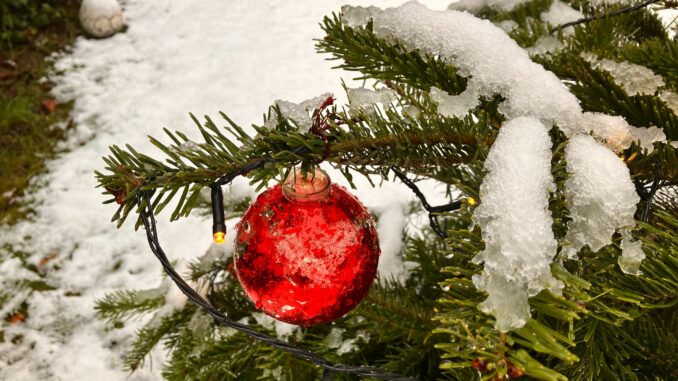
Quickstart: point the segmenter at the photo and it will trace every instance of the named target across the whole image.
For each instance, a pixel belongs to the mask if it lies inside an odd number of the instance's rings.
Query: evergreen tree
[[[207,205],[201,192],[217,179],[270,157],[269,162],[244,174],[260,189],[299,163],[307,170],[323,159],[340,169],[350,183],[355,173],[400,182],[395,172],[403,171],[411,178],[431,178],[448,185],[456,210],[437,213],[443,237],[428,228],[405,237],[401,256],[416,265],[404,283],[393,280],[378,281],[357,309],[333,323],[302,328],[284,339],[336,363],[373,366],[423,380],[524,379],[553,380],[678,380],[678,166],[675,141],[678,135],[678,40],[669,33],[653,10],[620,2],[591,0],[531,0],[458,3],[455,8],[465,8],[499,26],[541,66],[556,75],[595,123],[581,127],[583,118],[568,128],[566,119],[534,117],[548,128],[549,166],[554,183],[546,199],[558,252],[550,262],[550,276],[561,288],[542,287],[529,298],[529,319],[502,330],[501,304],[487,310],[494,289],[478,280],[486,276],[489,285],[502,270],[486,274],[489,258],[479,263],[477,256],[486,251],[488,224],[482,224],[479,210],[490,201],[489,178],[509,157],[491,153],[495,142],[508,141],[509,116],[518,107],[509,88],[496,90],[487,79],[454,65],[460,58],[446,56],[444,39],[435,43],[436,23],[427,29],[433,37],[401,32],[427,23],[425,11],[414,10],[411,23],[389,29],[387,15],[376,9],[347,8],[322,20],[325,36],[317,42],[318,52],[331,54],[343,69],[357,72],[378,90],[370,93],[348,89],[351,105],[313,109],[313,116],[298,114],[304,108],[279,101],[269,109],[263,124],[254,126],[254,137],[223,114],[225,128],[206,116],[204,123],[193,117],[205,141],[193,144],[180,132],[166,130],[170,143],[150,138],[168,157],[163,162],[128,148],[112,147],[105,172],[97,174],[100,185],[121,205],[114,217],[120,225],[147,206],[138,195],[153,189],[152,207],[157,214],[174,201],[173,221]],[[124,363],[131,372],[141,366],[150,350],[159,344],[172,351],[162,373],[168,380],[308,380],[322,377],[321,368],[219,324],[194,304],[167,308],[167,282],[155,289],[116,292],[97,302],[98,315],[114,324],[145,313],[155,316],[137,335]],[[592,244],[573,246],[576,196],[568,192],[574,174],[574,141],[589,134],[617,154],[630,173],[638,198],[635,226],[620,229],[597,251]],[[205,291],[210,304],[229,315],[275,337],[276,326],[257,312],[230,271],[234,258],[214,249],[191,265],[190,282]],[[622,253],[632,244],[631,235],[641,242],[644,257],[637,272]],[[235,218],[244,212],[251,200],[226,198],[227,215]],[[310,118],[323,118],[328,127],[324,135],[308,129]],[[564,102],[540,98],[535,88],[536,98],[527,99],[529,110],[552,101],[556,108]],[[602,127],[613,119],[612,127],[632,132],[621,144],[616,134]],[[571,26],[557,27],[579,11],[590,19]],[[502,63],[488,62],[499,70],[483,74],[501,77]],[[335,378],[350,380],[358,377],[340,373]],[[490,162],[488,155],[501,159],[494,168]],[[601,166],[590,157],[582,165]],[[522,221],[526,232],[533,228],[530,221]],[[606,120],[601,114],[623,117]]]

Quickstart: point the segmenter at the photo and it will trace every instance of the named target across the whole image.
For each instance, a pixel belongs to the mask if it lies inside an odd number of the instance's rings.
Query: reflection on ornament
[[[235,266],[237,275],[245,291],[258,309],[279,320],[289,323],[307,326],[332,321],[352,310],[366,295],[375,278],[380,250],[373,218],[361,203],[342,187],[331,183],[326,173],[320,170],[304,175],[297,169],[292,172],[282,185],[277,185],[260,194],[244,215],[237,228]]]

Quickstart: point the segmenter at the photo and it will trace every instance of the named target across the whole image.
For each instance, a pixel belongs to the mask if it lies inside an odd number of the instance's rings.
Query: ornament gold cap
[[[293,202],[311,202],[323,200],[328,197],[331,189],[331,183],[329,175],[321,169],[317,168],[312,172],[303,173],[300,167],[294,167],[282,184],[282,190],[284,197]]]

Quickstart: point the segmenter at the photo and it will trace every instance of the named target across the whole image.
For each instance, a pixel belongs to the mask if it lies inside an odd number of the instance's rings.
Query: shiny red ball
[[[342,187],[332,184],[326,197],[318,201],[290,201],[283,194],[282,187],[278,185],[263,192],[246,212],[237,227],[235,265],[237,275],[246,293],[256,307],[275,319],[289,323],[306,326],[328,322],[337,319],[356,307],[366,295],[375,278],[380,251],[374,221],[364,206]]]

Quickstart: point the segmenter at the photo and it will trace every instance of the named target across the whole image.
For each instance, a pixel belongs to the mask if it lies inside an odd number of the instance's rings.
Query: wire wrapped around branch
[[[428,212],[430,225],[434,232],[439,235],[443,239],[447,237],[447,233],[441,228],[438,219],[438,214],[458,210],[461,206],[461,201],[455,201],[451,203],[439,206],[431,206],[423,194],[412,180],[408,179],[406,175],[401,170],[394,166],[389,167],[400,180],[414,192],[421,202],[424,209]]]
[[[170,278],[188,299],[200,307],[213,317],[216,322],[225,325],[256,339],[268,344],[275,348],[285,351],[301,359],[312,362],[326,370],[326,374],[339,373],[348,373],[360,376],[392,381],[417,381],[413,378],[395,373],[387,372],[375,367],[357,366],[351,366],[340,364],[334,364],[325,359],[311,352],[297,347],[287,342],[272,337],[257,331],[246,325],[234,321],[213,306],[196,291],[176,272],[159,243],[155,218],[150,201],[153,191],[142,191],[137,200],[138,205],[143,207],[139,214],[145,229],[150,248],[159,261]]]

